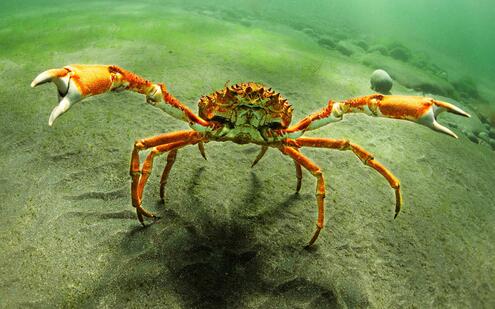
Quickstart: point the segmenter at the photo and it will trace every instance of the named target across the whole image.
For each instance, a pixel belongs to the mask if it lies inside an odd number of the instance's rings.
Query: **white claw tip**
[[[67,97],[66,97],[61,100],[59,104],[53,109],[51,114],[49,118],[48,125],[51,126],[52,126],[54,122],[61,114],[65,112],[70,108],[71,104],[71,103]]]
[[[442,126],[442,125],[435,121],[433,121],[432,125],[431,123],[431,128],[437,131],[448,135],[453,137],[457,139],[458,137],[456,134],[446,127]]]

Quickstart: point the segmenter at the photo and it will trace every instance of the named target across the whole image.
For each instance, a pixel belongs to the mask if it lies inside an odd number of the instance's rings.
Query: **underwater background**
[[[490,0],[416,1],[197,1],[62,1],[0,2],[0,308],[106,307],[221,308],[495,308],[495,44],[495,7]],[[375,69],[385,69],[394,80],[392,94],[429,96],[453,103],[472,114],[471,119],[442,114],[439,120],[460,136],[457,140],[410,122],[348,114],[343,121],[306,134],[315,137],[346,138],[368,150],[400,179],[404,202],[402,213],[393,220],[394,194],[385,179],[361,163],[352,153],[317,149],[302,151],[322,168],[326,179],[326,225],[312,249],[302,249],[314,231],[317,210],[314,195],[315,179],[304,170],[301,193],[295,194],[296,179],[292,160],[271,149],[255,168],[250,168],[260,146],[228,143],[207,143],[205,162],[195,147],[182,148],[169,178],[164,204],[159,198],[159,177],[167,157],[159,157],[144,193],[143,206],[162,218],[143,228],[137,220],[130,199],[129,158],[135,140],[189,127],[145,103],[143,96],[132,92],[106,94],[80,102],[49,128],[47,119],[57,102],[56,87],[49,85],[31,89],[30,82],[40,72],[74,63],[119,65],[150,80],[165,83],[170,92],[195,111],[198,98],[230,83],[259,81],[281,92],[294,107],[294,122],[325,106],[326,102],[371,94],[370,76]]]

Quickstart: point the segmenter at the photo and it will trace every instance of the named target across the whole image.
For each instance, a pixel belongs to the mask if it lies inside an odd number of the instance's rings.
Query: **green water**
[[[222,1],[71,1],[1,2],[0,7],[0,117],[0,308],[86,307],[241,308],[493,308],[495,291],[495,178],[495,90],[494,6],[488,1],[311,1],[246,1]],[[195,147],[181,149],[167,185],[165,202],[159,201],[159,181],[167,156],[158,157],[144,195],[143,206],[162,218],[142,229],[130,201],[129,159],[134,140],[189,128],[185,124],[144,103],[142,95],[127,92],[106,94],[80,102],[48,128],[48,116],[57,102],[55,86],[28,87],[35,76],[48,68],[59,68],[71,63],[119,65],[155,82],[164,82],[173,94],[195,111],[198,98],[229,83],[252,81],[264,83],[282,93],[294,107],[293,123],[324,107],[329,99],[339,100],[371,94],[369,77],[376,68],[386,69],[394,80],[393,95],[428,95],[455,104],[472,114],[471,119],[441,114],[439,121],[460,136],[456,140],[413,123],[350,114],[342,121],[308,133],[309,137],[346,138],[368,150],[400,179],[404,202],[403,212],[393,221],[394,192],[379,174],[363,165],[351,152],[308,149],[302,151],[320,166],[326,178],[326,224],[314,248],[303,249],[314,231],[316,216],[314,177],[304,170],[301,193],[295,195],[296,178],[292,161],[272,148],[254,169],[249,168],[260,147],[227,143],[207,143],[205,162]]]

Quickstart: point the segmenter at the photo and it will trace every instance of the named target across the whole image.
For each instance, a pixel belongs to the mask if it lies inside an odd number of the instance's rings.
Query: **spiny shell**
[[[216,116],[220,116],[226,119],[230,119],[230,115],[235,108],[240,104],[246,104],[263,108],[270,117],[276,122],[280,123],[282,128],[286,128],[290,124],[292,116],[292,107],[285,98],[278,93],[260,83],[249,82],[235,84],[231,86],[227,86],[208,95],[201,97],[198,104],[200,117],[204,119],[209,120]]]

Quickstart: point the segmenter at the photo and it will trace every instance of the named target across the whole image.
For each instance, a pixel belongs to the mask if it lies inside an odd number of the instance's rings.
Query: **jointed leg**
[[[204,144],[201,140],[198,144],[198,148],[200,152],[200,153],[205,160],[207,160],[207,159],[205,151]]]
[[[296,170],[297,168],[297,164],[301,165],[313,174],[317,180],[316,189],[316,196],[318,209],[317,228],[313,236],[309,242],[307,246],[311,246],[316,240],[318,237],[320,232],[324,225],[324,209],[325,187],[323,175],[319,167],[297,150],[293,148],[285,146],[282,146],[280,149],[282,153],[283,153],[291,157],[296,163]]]
[[[264,156],[268,149],[268,146],[263,145],[260,152],[259,153],[253,162],[251,167],[254,167],[259,161]]]
[[[184,141],[180,141],[172,143],[165,144],[154,147],[148,155],[143,164],[141,172],[141,176],[137,190],[138,192],[138,196],[139,200],[142,200],[143,191],[152,170],[154,157],[168,151],[176,152],[178,148],[188,145],[193,144],[196,142]]]
[[[175,150],[170,151],[167,157],[167,163],[162,174],[160,182],[160,197],[163,202],[164,199],[164,188],[167,182],[168,176],[175,161],[177,153],[177,149],[173,149]]]
[[[160,145],[160,150],[167,151],[174,149],[171,145],[176,146],[175,149],[185,145],[197,143],[199,141],[203,139],[200,133],[193,131],[179,131],[160,135],[155,137],[139,140],[135,142],[131,157],[130,170],[130,174],[132,179],[131,186],[131,192],[132,204],[136,209],[139,221],[143,224],[143,216],[151,218],[156,218],[156,216],[141,207],[142,190],[146,182],[152,167],[152,158],[157,154],[155,148],[150,154],[143,165],[143,171],[140,170],[139,151]]]
[[[365,164],[371,167],[380,173],[384,177],[386,178],[390,185],[395,191],[396,200],[395,219],[401,210],[402,200],[400,189],[400,182],[391,172],[380,163],[374,160],[373,155],[357,145],[349,142],[348,140],[342,139],[316,138],[302,138],[304,137],[296,139],[297,144],[301,146],[317,147],[324,148],[329,148],[341,150],[350,150]]]
[[[298,193],[300,191],[302,179],[302,171],[301,166],[295,159],[294,162],[296,170],[297,185],[296,186],[296,193]]]
[[[432,129],[457,138],[456,134],[449,129],[441,125],[437,120],[438,115],[445,111],[470,118],[470,115],[459,108],[449,103],[435,100],[431,98],[408,96],[399,96],[375,94],[367,96],[350,99],[339,102],[329,101],[326,106],[319,111],[306,117],[294,125],[283,131],[288,134],[288,138],[297,138],[307,131],[316,129],[331,123],[342,120],[343,116],[348,113],[363,113],[371,116],[407,120],[415,122],[426,126]]]
[[[59,94],[59,105],[53,109],[49,119],[50,127],[56,119],[76,103],[88,97],[101,94],[112,91],[118,91],[127,90],[140,93],[146,96],[146,102],[161,109],[172,117],[185,121],[191,125],[202,127],[209,125],[209,122],[194,114],[192,110],[168,92],[165,85],[161,83],[154,83],[134,73],[114,65],[85,65],[73,64],[60,69],[54,69],[43,72],[34,79],[31,85],[33,87],[49,82],[53,82],[57,86]]]

